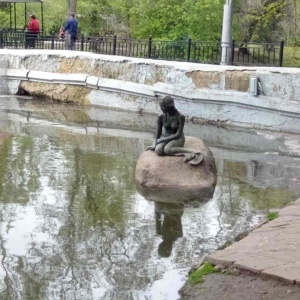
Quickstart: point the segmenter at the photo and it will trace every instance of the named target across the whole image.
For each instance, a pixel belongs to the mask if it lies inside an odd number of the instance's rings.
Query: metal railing
[[[205,41],[193,41],[189,38],[188,40],[170,41],[157,41],[151,38],[144,40],[137,40],[113,37],[86,37],[82,35],[76,42],[76,50],[109,55],[115,55],[163,60],[183,61],[199,63],[218,64],[222,63],[225,53],[225,59],[228,64],[235,65],[270,66],[277,66],[282,67],[283,63],[283,58],[284,42],[272,43],[240,43],[233,41],[227,44],[219,42]],[[35,35],[22,32],[12,32],[0,31],[0,48],[23,49],[25,48],[30,49],[68,49],[68,45],[67,38],[61,39],[53,34],[49,36]]]

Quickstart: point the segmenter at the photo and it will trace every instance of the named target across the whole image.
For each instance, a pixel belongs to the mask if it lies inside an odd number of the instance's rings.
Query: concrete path
[[[278,218],[265,224],[251,232],[249,235],[240,241],[222,250],[216,251],[205,259],[213,264],[226,267],[233,266],[240,269],[244,269],[282,279],[294,284],[300,284],[300,198],[289,206],[280,210]]]

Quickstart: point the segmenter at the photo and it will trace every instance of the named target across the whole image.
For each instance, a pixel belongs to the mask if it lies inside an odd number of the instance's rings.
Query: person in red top
[[[30,48],[35,48],[35,42],[40,31],[40,27],[39,22],[36,17],[35,15],[31,15],[30,18],[28,26],[28,36],[29,40],[28,44]]]

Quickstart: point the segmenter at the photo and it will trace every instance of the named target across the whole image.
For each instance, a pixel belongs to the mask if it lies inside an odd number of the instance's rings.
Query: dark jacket
[[[66,31],[68,31],[68,34],[72,37],[77,37],[78,24],[78,20],[75,18],[72,17],[68,19],[66,24],[63,30]]]

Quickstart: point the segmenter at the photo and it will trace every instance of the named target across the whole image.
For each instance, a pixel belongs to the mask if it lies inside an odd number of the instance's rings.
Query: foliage
[[[284,47],[284,51],[283,66],[286,67],[300,67],[300,48],[298,47]]]
[[[204,275],[205,275],[217,272],[217,271],[213,265],[209,263],[206,263],[197,270],[191,273],[189,276],[188,282],[191,284],[203,283],[204,279]]]
[[[278,218],[279,214],[279,212],[270,212],[267,214],[267,218],[270,222],[271,221],[275,219]]]
[[[136,6],[131,9],[131,29],[132,35],[138,38],[145,38],[151,35],[156,38],[163,39],[175,40],[181,37],[188,38],[190,35],[192,39],[211,40],[219,39],[221,32],[223,1],[219,0],[205,0],[201,1],[185,0],[157,0],[153,1],[147,0],[140,1],[140,6]]]
[[[282,30],[280,22],[284,17],[284,13],[286,6],[286,0],[270,0],[256,1],[258,0],[250,1],[240,1],[236,0],[234,8],[235,9],[234,16],[236,17],[236,21],[240,21],[240,25],[238,29],[238,37],[236,37],[238,40],[246,42],[274,42],[280,40],[280,34]]]
[[[259,210],[264,209],[277,208],[281,208],[290,203],[295,199],[295,195],[289,191],[285,191],[281,189],[275,189],[271,188],[261,189],[251,186],[246,183],[242,183],[240,186],[240,193],[242,197],[248,198],[251,202],[253,207]]]
[[[60,27],[65,24],[69,9],[77,7],[76,11],[79,22],[80,31],[86,35],[96,35],[115,34],[119,37],[127,37],[137,39],[147,39],[150,35],[157,40],[171,40],[186,39],[190,36],[193,40],[212,41],[221,39],[224,0],[109,0],[69,0],[65,1],[47,0],[44,4],[44,33],[49,34],[53,31],[57,33]],[[235,40],[240,41],[276,42],[282,38],[291,45],[299,45],[298,39],[300,20],[300,0],[232,0],[233,11],[233,36]],[[20,3],[16,5],[17,28],[22,28],[28,20],[29,14],[35,13],[40,20],[41,18],[40,5],[35,3],[27,3],[27,15],[24,17],[24,4]],[[0,17],[1,27],[9,27],[9,4],[0,4]]]

